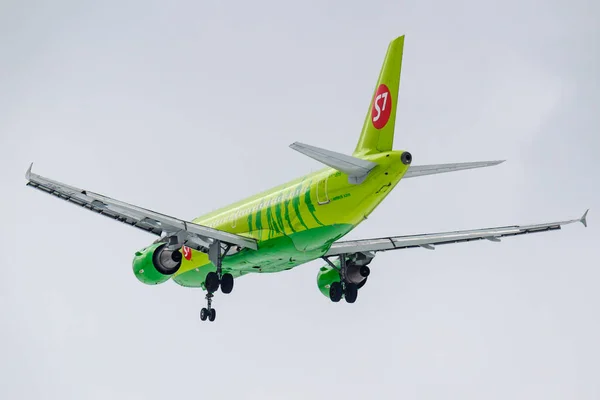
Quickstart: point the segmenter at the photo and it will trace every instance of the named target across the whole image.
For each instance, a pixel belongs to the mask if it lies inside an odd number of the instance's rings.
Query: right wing
[[[335,242],[325,256],[334,256],[343,254],[364,253],[421,247],[427,249],[433,250],[436,245],[450,244],[485,239],[495,242],[499,242],[501,237],[506,237],[561,229],[563,225],[580,222],[587,227],[587,222],[586,220],[588,209],[581,218],[559,222],[555,222],[532,225],[499,227],[474,230],[468,230],[439,233],[411,235],[359,240]]]
[[[451,172],[462,170],[494,166],[506,161],[504,160],[499,160],[497,161],[467,162],[463,163],[437,164],[432,165],[410,166],[402,179],[420,176]]]
[[[136,206],[99,194],[78,188],[32,173],[30,166],[26,174],[27,185],[87,209],[121,222],[159,236],[164,234],[174,239],[176,244],[185,245],[200,251],[206,252],[213,242],[217,241],[229,245],[233,245],[243,248],[257,249],[257,243],[255,239],[246,237],[197,224]]]

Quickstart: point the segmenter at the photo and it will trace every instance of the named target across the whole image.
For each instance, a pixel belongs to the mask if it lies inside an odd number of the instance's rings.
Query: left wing
[[[337,242],[333,243],[330,249],[325,256],[332,256],[346,254],[372,252],[384,251],[420,247],[432,250],[438,245],[466,242],[477,240],[486,239],[495,242],[499,242],[501,237],[506,237],[561,229],[563,225],[580,222],[587,228],[587,223],[586,219],[588,210],[578,219],[532,225],[499,227],[483,229],[412,235],[380,238]]]
[[[257,243],[254,239],[204,226],[129,204],[100,194],[78,188],[35,174],[31,172],[32,164],[26,172],[27,185],[87,209],[121,222],[159,236],[164,234],[170,238],[170,243],[174,245],[185,245],[200,251],[207,252],[212,243],[219,242],[244,248],[257,249]]]

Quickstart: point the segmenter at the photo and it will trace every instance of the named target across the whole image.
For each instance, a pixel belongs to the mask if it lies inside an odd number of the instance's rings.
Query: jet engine
[[[347,266],[346,275],[347,281],[357,284],[358,288],[359,289],[365,285],[370,272],[368,265],[374,257],[370,254],[358,253],[346,255],[346,260]],[[341,278],[340,271],[340,263],[339,259],[332,263],[337,267],[335,268],[329,265],[326,265],[320,268],[317,277],[317,284],[319,289],[323,295],[329,298],[329,288],[333,282],[340,282]]]
[[[166,247],[166,243],[158,242],[140,251],[136,252],[133,262],[133,268],[136,278],[143,283],[150,285],[154,285],[162,283],[168,280],[172,275],[178,271],[181,265],[182,257],[180,250],[171,250]]]

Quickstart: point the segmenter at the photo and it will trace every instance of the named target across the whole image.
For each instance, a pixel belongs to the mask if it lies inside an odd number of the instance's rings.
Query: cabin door
[[[329,203],[330,201],[328,195],[328,176],[318,181],[317,187],[317,201],[319,205],[323,205]]]

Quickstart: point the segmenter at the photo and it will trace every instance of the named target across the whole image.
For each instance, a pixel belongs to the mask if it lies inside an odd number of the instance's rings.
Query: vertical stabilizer
[[[392,41],[389,45],[387,52],[364,123],[359,141],[355,150],[354,155],[364,155],[388,151],[392,150],[395,124],[399,85],[402,61],[404,42],[404,35]]]

